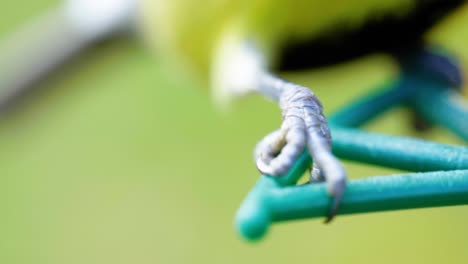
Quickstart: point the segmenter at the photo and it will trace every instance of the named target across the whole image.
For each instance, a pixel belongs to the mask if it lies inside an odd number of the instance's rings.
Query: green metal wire
[[[339,214],[351,214],[395,210],[468,204],[468,169],[458,171],[443,171],[424,173],[403,174],[399,175],[374,177],[350,181],[345,192],[340,208]],[[262,237],[273,222],[309,218],[325,217],[329,213],[331,201],[327,194],[325,184],[313,184],[300,186],[277,188],[274,179],[264,176],[248,196],[239,210],[236,219],[237,229],[243,237],[249,240],[256,240]]]
[[[435,143],[416,139],[392,136],[381,135],[357,130],[337,127],[333,127],[332,130],[334,139],[333,146],[333,150],[335,155],[341,158],[366,163],[389,167],[404,170],[422,172],[442,170],[453,170],[468,169],[468,147],[454,146]]]
[[[414,94],[414,90],[408,89],[401,81],[397,81],[381,89],[354,102],[349,105],[344,107],[338,112],[334,114],[328,119],[331,126],[354,127],[358,127],[374,119],[394,107],[400,105],[409,99]]]
[[[426,83],[424,90],[420,89],[416,95],[411,98],[411,103],[417,111],[429,121],[442,126],[453,132],[453,133],[468,142],[468,102],[462,99],[460,95],[455,91],[451,89],[445,89],[432,83]]]

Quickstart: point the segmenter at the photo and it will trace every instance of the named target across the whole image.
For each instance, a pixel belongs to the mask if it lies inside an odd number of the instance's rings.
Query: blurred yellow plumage
[[[379,14],[398,14],[403,16],[417,1],[411,0],[377,1],[369,0],[350,1],[336,0],[322,1],[298,0],[290,1],[286,0],[278,1],[265,0],[245,1],[230,1],[212,0],[203,2],[182,0],[166,1],[158,1],[146,0],[142,6],[144,30],[147,34],[151,44],[158,49],[161,53],[168,54],[189,63],[196,69],[205,73],[209,70],[213,54],[220,37],[226,30],[234,26],[238,32],[246,37],[255,39],[272,60],[278,49],[287,40],[293,39],[298,40],[310,38],[327,30],[339,24],[351,28],[358,27],[369,17],[374,17]]]
[[[341,163],[331,154],[331,138],[320,101],[310,89],[284,81],[270,73],[274,67],[284,62],[281,53],[286,49],[288,65],[328,64],[357,55],[363,55],[367,52],[388,51],[400,61],[407,59],[409,55],[428,56],[427,66],[443,78],[450,78],[457,87],[462,83],[458,68],[449,60],[434,54],[420,52],[425,49],[423,35],[447,14],[459,7],[465,1],[459,0],[444,1],[400,0],[385,1],[365,0],[348,1],[340,0],[280,0],[222,1],[213,0],[204,2],[183,0],[167,1],[156,1],[146,0],[143,5],[143,29],[150,43],[160,54],[176,61],[210,84],[219,105],[224,106],[233,98],[255,91],[278,102],[282,111],[283,124],[280,129],[267,136],[259,144],[255,152],[257,167],[262,173],[272,176],[281,176],[286,174],[303,150],[307,149],[314,161],[310,181],[327,181],[327,192],[335,201],[329,216],[330,221],[337,211],[346,184],[346,173]]]

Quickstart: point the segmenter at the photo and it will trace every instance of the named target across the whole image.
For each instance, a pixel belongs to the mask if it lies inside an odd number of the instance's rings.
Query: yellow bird
[[[208,0],[204,1],[180,0],[64,0],[63,5],[49,13],[30,28],[21,32],[18,37],[3,49],[0,58],[0,86],[5,88],[0,91],[0,109],[33,82],[85,47],[117,31],[130,28],[137,21],[149,45],[162,55],[182,66],[178,69],[197,77],[212,89],[215,100],[221,107],[227,105],[231,99],[253,92],[257,92],[279,103],[282,113],[283,122],[280,129],[269,134],[256,146],[255,157],[258,169],[265,174],[277,177],[286,174],[304,149],[308,150],[314,161],[310,181],[326,181],[328,192],[336,200],[329,219],[335,214],[346,185],[346,173],[342,165],[331,153],[331,135],[319,100],[310,89],[278,78],[273,72],[279,69],[287,70],[321,66],[336,63],[373,52],[388,52],[403,61],[408,55],[424,55],[427,68],[456,86],[461,84],[461,75],[457,66],[445,57],[426,51],[424,36],[436,23],[462,6],[466,2],[462,0],[391,0],[387,1],[367,0]],[[16,45],[25,42],[31,45]]]
[[[346,184],[346,173],[342,165],[331,153],[331,137],[320,102],[310,89],[280,79],[271,72],[277,69],[292,69],[328,65],[371,52],[387,52],[403,60],[408,54],[416,54],[425,48],[423,35],[440,20],[461,6],[465,2],[461,0],[393,0],[389,1],[359,0],[350,1],[342,0],[238,0],[234,1],[222,0],[193,1],[189,0],[145,0],[143,6],[143,27],[148,41],[160,54],[176,61],[195,76],[200,76],[212,89],[218,104],[225,105],[230,99],[252,92],[258,92],[273,100],[278,101],[282,110],[283,123],[280,129],[267,136],[257,147],[255,156],[258,168],[262,173],[273,176],[280,176],[286,173],[303,150],[307,148],[314,160],[311,181],[326,181],[329,194],[335,198],[335,205],[330,214],[329,221],[336,212]],[[450,60],[438,55],[429,53],[435,59],[428,59],[428,65],[435,73],[457,85],[461,83],[460,71]]]

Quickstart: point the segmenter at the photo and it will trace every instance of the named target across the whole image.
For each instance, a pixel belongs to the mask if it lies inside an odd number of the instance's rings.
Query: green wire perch
[[[468,142],[468,109],[461,96],[442,82],[435,81],[433,77],[417,71],[410,70],[403,73],[400,79],[389,87],[359,100],[332,116],[329,121],[333,137],[333,153],[343,159],[394,168],[414,172],[406,174],[386,176],[379,176],[349,181],[338,214],[351,214],[395,210],[468,204],[468,147],[439,144],[417,139],[376,134],[362,131],[357,128],[388,110],[402,105],[411,107],[427,120],[445,127]],[[333,201],[327,194],[325,184],[313,184],[296,186],[298,180],[310,166],[312,161],[308,153],[304,152],[287,175],[277,178],[262,176],[240,207],[236,217],[236,228],[246,240],[258,240],[264,236],[272,223],[305,218],[327,217]]]

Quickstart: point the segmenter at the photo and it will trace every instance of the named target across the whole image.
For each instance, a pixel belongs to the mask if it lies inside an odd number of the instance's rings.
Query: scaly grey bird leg
[[[212,82],[218,103],[226,106],[228,99],[253,92],[257,92],[279,103],[282,113],[283,122],[280,129],[271,133],[258,143],[254,154],[257,167],[263,174],[278,177],[286,174],[296,162],[302,152],[307,148],[314,161],[311,180],[322,179],[326,180],[328,193],[334,198],[334,203],[331,209],[327,222],[331,220],[336,213],[345,189],[346,179],[346,173],[342,165],[331,153],[331,136],[326,119],[323,114],[321,103],[311,90],[305,87],[288,82],[267,72],[268,62],[264,53],[259,49],[255,41],[240,33],[233,26],[233,30],[227,30],[222,37],[215,52],[212,76]]]
[[[331,136],[321,103],[311,90],[305,87],[288,82],[268,73],[264,73],[260,80],[260,91],[278,101],[282,112],[283,123],[280,129],[266,136],[257,146],[255,153],[255,157],[258,169],[265,174],[276,177],[286,174],[306,147],[314,160],[311,181],[323,178],[327,184],[327,191],[334,199],[334,203],[326,222],[331,221],[338,209],[346,184],[346,173],[344,168],[331,152]]]

